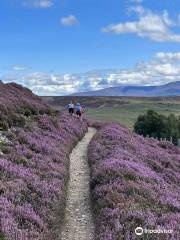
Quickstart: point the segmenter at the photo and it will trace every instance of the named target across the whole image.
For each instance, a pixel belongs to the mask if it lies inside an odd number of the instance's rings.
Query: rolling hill
[[[180,179],[180,167],[179,163],[180,157],[180,149],[165,141],[160,141],[150,138],[144,138],[115,123],[107,123],[100,126],[97,133],[93,138],[88,147],[88,160],[91,172],[91,179],[90,183],[93,202],[93,207],[95,219],[95,232],[96,240],[117,240],[128,239],[135,240],[140,239],[167,240],[179,239],[179,233],[180,217],[179,213],[180,207],[179,201],[180,191],[179,183]],[[147,234],[145,233],[139,238],[135,235],[135,230],[139,225],[144,229],[171,229],[171,234]]]
[[[85,122],[81,123],[76,119],[69,119],[69,115],[65,113],[58,113],[53,110],[39,97],[35,95],[28,89],[14,83],[4,84],[0,81],[0,240],[13,240],[17,239],[21,240],[30,239],[34,240],[41,239],[58,239],[59,229],[59,219],[62,219],[65,206],[66,185],[69,175],[69,155],[72,149],[75,145],[83,136],[87,130],[87,125]]]
[[[74,96],[179,96],[180,94],[180,81],[175,81],[177,82],[172,82],[164,85],[156,86],[135,86],[131,85],[127,86],[122,86],[112,87],[94,91],[82,92],[80,92],[72,94]]]

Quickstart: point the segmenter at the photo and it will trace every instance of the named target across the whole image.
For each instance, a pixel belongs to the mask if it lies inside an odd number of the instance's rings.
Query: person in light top
[[[80,104],[81,103],[77,103],[75,107],[76,113],[76,114],[79,120],[80,119],[82,122],[82,115],[84,111]]]
[[[71,101],[68,105],[69,114],[72,116],[74,115],[74,103]]]

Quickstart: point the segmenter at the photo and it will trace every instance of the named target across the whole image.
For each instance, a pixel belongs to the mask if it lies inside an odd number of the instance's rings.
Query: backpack
[[[81,111],[81,106],[79,105],[76,106],[76,111]]]

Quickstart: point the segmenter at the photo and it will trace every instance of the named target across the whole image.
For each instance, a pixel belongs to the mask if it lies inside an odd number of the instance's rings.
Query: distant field
[[[141,97],[42,97],[55,108],[59,110],[65,109],[68,103],[72,98],[76,102],[80,102],[86,108],[86,112],[87,116],[90,116],[98,120],[103,121],[109,120],[118,122],[132,129],[135,122],[139,114],[146,112],[146,110],[151,109],[163,114],[167,115],[171,113],[178,115],[180,115],[180,97],[147,97],[149,98]]]

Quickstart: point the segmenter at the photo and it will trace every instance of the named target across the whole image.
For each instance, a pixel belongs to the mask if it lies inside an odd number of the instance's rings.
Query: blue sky
[[[15,81],[30,88],[36,93],[40,95],[59,95],[79,91],[93,90],[121,84],[137,84],[148,85],[163,84],[167,82],[180,80],[180,4],[179,0],[157,0],[75,0],[1,0],[0,7],[0,29],[1,33],[0,40],[0,78],[5,82]]]

